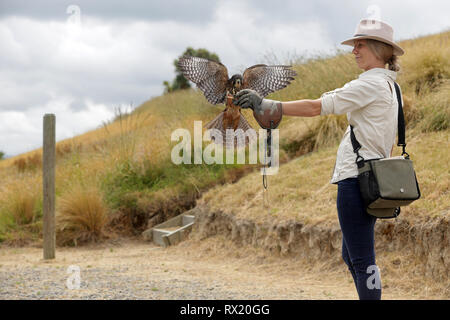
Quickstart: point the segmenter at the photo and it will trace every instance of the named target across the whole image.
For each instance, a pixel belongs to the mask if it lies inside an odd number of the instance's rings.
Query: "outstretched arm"
[[[235,95],[235,99],[233,102],[233,104],[241,106],[243,108],[250,108],[255,111],[262,114],[266,109],[273,109],[275,104],[281,101],[272,100],[268,99],[263,99],[256,91],[248,89],[243,89]],[[311,117],[316,116],[321,114],[322,103],[321,99],[311,100],[306,99],[304,100],[299,100],[287,102],[281,102],[282,104],[283,115],[294,116]]]
[[[311,100],[306,99],[302,100],[299,100],[286,102],[282,102],[283,115],[292,116],[308,117],[312,117],[317,116],[321,114],[321,108],[322,106],[321,99]]]

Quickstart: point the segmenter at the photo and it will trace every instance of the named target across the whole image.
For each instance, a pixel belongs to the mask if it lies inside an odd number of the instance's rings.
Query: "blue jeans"
[[[337,207],[339,221],[343,236],[342,249],[342,256],[350,271],[352,276],[360,299],[364,300],[368,299],[375,300],[381,299],[381,284],[378,270],[375,263],[374,234],[374,229],[376,218],[368,214],[363,206],[357,178],[349,178],[338,182]]]

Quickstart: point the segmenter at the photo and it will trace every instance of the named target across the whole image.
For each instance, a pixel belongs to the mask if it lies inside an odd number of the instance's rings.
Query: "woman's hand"
[[[280,101],[276,101],[267,99],[263,99],[256,91],[249,89],[243,89],[236,94],[234,99],[233,104],[242,108],[251,108],[254,112],[258,114],[263,115],[265,110],[272,110],[276,108],[276,104]]]
[[[263,99],[256,91],[249,89],[243,89],[236,94],[234,100],[233,99],[233,104],[245,109],[246,108],[250,108],[253,110],[261,105]]]

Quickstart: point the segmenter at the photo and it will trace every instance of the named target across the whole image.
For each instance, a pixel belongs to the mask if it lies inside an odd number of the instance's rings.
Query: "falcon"
[[[235,74],[229,79],[227,68],[221,63],[208,59],[184,55],[179,60],[178,65],[185,78],[193,82],[203,93],[208,102],[214,105],[221,104],[225,104],[225,109],[214,119],[204,126],[208,129],[218,129],[222,134],[224,145],[226,142],[225,135],[226,129],[241,130],[245,131],[252,128],[245,118],[241,113],[241,107],[233,104],[234,95],[242,89],[250,89],[254,90],[263,98],[271,93],[284,88],[293,80],[296,73],[290,66],[282,65],[274,65],[270,66],[263,64],[257,64],[246,69],[243,74]]]

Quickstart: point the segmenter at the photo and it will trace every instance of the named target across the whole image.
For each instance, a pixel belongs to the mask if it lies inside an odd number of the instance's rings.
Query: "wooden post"
[[[45,114],[43,121],[43,251],[44,259],[55,259],[55,244],[56,240],[55,229],[55,114]]]

